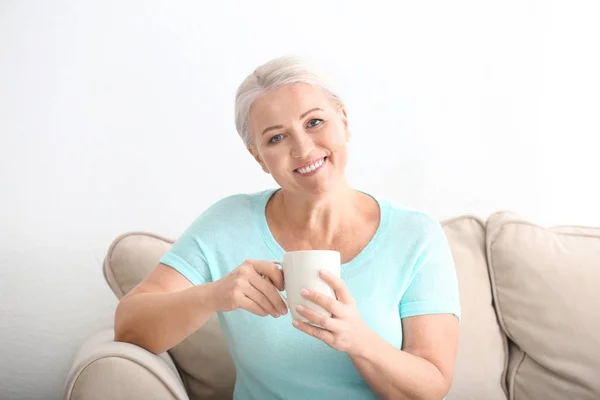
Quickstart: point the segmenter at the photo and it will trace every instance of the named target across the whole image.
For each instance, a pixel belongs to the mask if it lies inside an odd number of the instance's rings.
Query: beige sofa
[[[600,238],[600,228],[572,227],[546,228],[524,221],[511,213],[494,213],[486,222],[467,215],[442,222],[455,258],[461,294],[462,312],[459,347],[453,386],[447,398],[453,400],[497,400],[504,399],[531,400],[600,399]],[[65,388],[65,399],[180,399],[230,398],[235,378],[235,371],[216,319],[214,316],[205,326],[167,353],[156,356],[136,346],[112,341],[112,330],[98,333],[82,346],[73,363]],[[109,249],[104,265],[105,279],[119,299],[134,287],[156,264],[162,254],[170,248],[172,241],[147,233],[130,233],[117,238]]]

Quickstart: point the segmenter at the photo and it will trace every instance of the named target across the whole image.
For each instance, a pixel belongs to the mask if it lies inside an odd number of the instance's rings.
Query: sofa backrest
[[[455,368],[455,374],[452,387],[447,399],[454,400],[476,399],[497,400],[506,399],[505,374],[508,357],[507,340],[499,325],[495,311],[486,256],[486,234],[484,222],[472,216],[463,216],[442,222],[454,258],[458,279],[462,313],[459,336],[459,345]]]
[[[600,295],[600,229],[588,227],[560,227],[549,229],[526,221],[514,214],[503,212],[491,215],[487,222],[487,250],[497,314],[503,330],[510,339],[510,360],[507,377],[510,399],[540,399],[555,400],[568,399],[587,400],[600,399]]]
[[[494,309],[486,256],[484,223],[475,217],[463,216],[442,223],[455,259],[460,289],[462,312],[460,328],[460,340],[453,386],[447,400],[490,399],[507,399],[503,387],[505,366],[507,362],[507,348],[506,339],[499,326]],[[169,351],[180,371],[191,399],[216,398],[231,398],[235,379],[235,369],[216,318],[214,315],[203,327]],[[104,264],[104,275],[110,287],[119,299],[132,289],[148,275],[172,244],[173,240],[149,233],[136,232],[123,235],[115,239],[108,252]]]

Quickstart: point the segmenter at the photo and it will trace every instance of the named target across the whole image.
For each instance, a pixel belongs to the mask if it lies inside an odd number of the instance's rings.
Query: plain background
[[[276,186],[246,151],[233,126],[233,98],[237,84],[259,64],[284,53],[307,56],[332,75],[346,101],[353,135],[348,173],[351,185],[410,207],[421,209],[440,219],[468,213],[484,217],[497,210],[512,210],[539,224],[599,225],[598,152],[600,128],[600,4],[595,1],[371,1],[367,2],[329,1],[210,1],[5,1],[0,5],[0,399],[59,399],[74,353],[88,335],[111,324],[116,302],[101,275],[101,263],[111,240],[124,232],[141,229],[176,238],[206,207],[223,196]]]

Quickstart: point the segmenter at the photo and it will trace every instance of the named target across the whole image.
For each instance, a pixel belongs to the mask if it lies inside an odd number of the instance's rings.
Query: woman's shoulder
[[[195,231],[202,230],[213,230],[217,228],[227,227],[230,228],[246,226],[254,221],[258,212],[260,212],[261,204],[272,190],[270,189],[257,192],[249,193],[240,193],[228,195],[215,201],[206,208],[201,213],[192,223],[192,227]]]
[[[418,237],[423,238],[431,235],[439,234],[443,229],[440,222],[428,211],[421,209],[414,208],[389,200],[381,200],[380,202],[386,204],[389,224],[392,232],[395,232],[404,236],[408,234],[413,237]]]
[[[257,201],[260,201],[269,190],[264,190],[256,192],[248,193],[237,193],[228,195],[219,199],[213,203],[211,205],[207,210],[217,210],[221,209],[226,208],[228,209],[232,207],[245,208],[250,208],[254,207]]]

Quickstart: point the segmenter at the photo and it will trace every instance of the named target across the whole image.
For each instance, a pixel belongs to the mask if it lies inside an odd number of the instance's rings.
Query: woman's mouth
[[[324,157],[312,163],[311,164],[295,170],[293,171],[303,176],[307,176],[312,175],[319,171],[327,161],[327,157]]]

